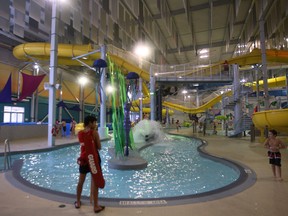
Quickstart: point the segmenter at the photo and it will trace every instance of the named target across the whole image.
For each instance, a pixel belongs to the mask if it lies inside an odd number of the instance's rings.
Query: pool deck
[[[257,174],[257,179],[256,183],[247,189],[235,195],[230,196],[210,201],[182,205],[154,207],[108,207],[99,215],[120,216],[118,215],[133,216],[137,215],[150,216],[157,216],[161,215],[170,216],[189,216],[193,215],[202,216],[221,216],[225,215],[242,216],[269,216],[273,215],[282,216],[286,216],[288,211],[288,204],[286,203],[288,192],[288,150],[282,150],[282,176],[284,180],[281,182],[274,180],[271,169],[266,156],[266,149],[264,149],[262,143],[255,142],[251,143],[249,138],[230,138],[214,135],[208,135],[204,137],[200,134],[193,135],[207,141],[208,145],[205,150],[211,154],[220,157],[228,159],[244,164],[252,169]],[[59,215],[63,216],[84,215],[95,215],[89,203],[85,202],[79,210],[74,208],[73,203],[69,204],[53,201],[35,196],[13,186],[7,179],[4,173],[0,173],[0,216],[16,215],[27,216],[35,215],[42,216]],[[46,139],[31,139],[11,142],[11,151],[36,149],[48,147]],[[56,140],[56,145],[60,145],[78,141],[74,138],[60,138]],[[183,135],[193,136],[191,127],[187,129],[180,129],[178,133],[176,130],[170,132]],[[3,152],[3,142],[0,145],[0,152]]]

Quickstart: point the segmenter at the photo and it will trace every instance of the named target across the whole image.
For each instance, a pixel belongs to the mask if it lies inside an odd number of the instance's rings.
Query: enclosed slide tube
[[[13,55],[18,59],[25,61],[31,61],[31,57],[30,59],[29,56],[45,61],[49,61],[50,53],[50,43],[27,43],[16,46],[13,50]],[[93,51],[91,44],[85,45],[59,44],[58,45],[58,64],[61,65],[80,66],[81,63],[71,58],[79,56],[89,53]],[[138,74],[142,78],[146,81],[150,81],[150,77],[149,73],[138,67],[131,64],[125,60],[113,54],[109,54],[111,60],[117,65],[124,68],[128,71],[132,71]],[[188,108],[172,103],[166,102],[165,101],[163,105],[173,109],[189,113],[194,113],[205,112],[205,110],[220,101],[222,97],[217,96],[216,100],[213,99],[204,105],[197,108]],[[100,58],[100,52],[97,52],[90,55],[85,56],[81,61],[88,65],[93,65],[94,61]],[[143,104],[150,102],[149,91],[146,85],[143,85],[143,91],[148,97],[143,100]],[[136,104],[139,104],[139,100],[133,101],[133,109],[130,111],[139,112]],[[150,108],[143,108],[143,112],[150,113]],[[173,115],[173,111],[169,109],[169,115]],[[163,109],[162,113],[163,115],[167,112]]]
[[[40,43],[36,42],[34,43],[27,43],[16,46],[13,50],[13,54],[17,59],[25,61],[32,61],[29,57],[33,57],[39,60],[49,61],[50,57],[50,43]],[[84,45],[60,44],[58,44],[58,64],[60,65],[81,66],[81,62],[72,59],[72,58],[90,53],[94,50],[91,45],[92,44]],[[126,70],[135,72],[142,78],[149,82],[150,76],[148,72],[138,67],[131,64],[125,60],[115,55],[108,53],[108,54],[113,62],[120,67],[124,67]],[[87,65],[93,65],[95,60],[101,58],[101,52],[97,52],[86,56],[80,60]]]
[[[256,128],[260,130],[261,132],[260,142],[263,142],[265,138],[264,135],[265,128],[268,127],[268,129],[274,129],[281,133],[280,134],[281,136],[282,132],[287,134],[284,135],[287,135],[288,129],[288,109],[281,109],[277,110],[272,110],[257,112],[253,114],[252,119],[253,122]],[[288,141],[287,137],[285,141]]]
[[[168,102],[163,102],[163,104],[161,105],[180,111],[186,113],[193,114],[202,113],[206,111],[207,109],[211,108],[211,107],[219,102],[221,102],[223,97],[231,96],[232,95],[232,91],[227,91],[222,94],[217,96],[211,100],[204,104],[198,107],[193,108],[189,108],[176,104],[175,104]]]
[[[73,60],[74,57],[81,56],[86,54],[91,53],[80,60],[87,65],[93,65],[94,61],[102,56],[100,52],[90,53],[94,50],[91,45],[92,44],[84,45],[62,44],[58,44],[58,65],[81,66],[81,62],[77,61],[78,60]],[[13,50],[13,54],[17,59],[25,61],[31,61],[31,57],[41,61],[49,61],[50,57],[50,43],[40,43],[37,42],[33,43],[27,43],[16,46]],[[148,81],[150,80],[150,76],[148,72],[138,67],[133,65],[125,60],[115,55],[108,53],[111,60],[118,66],[124,68],[128,71],[132,71],[138,74],[143,80]],[[149,90],[143,81],[143,93],[148,97],[144,100],[149,100],[150,103],[149,94]],[[139,110],[136,105],[139,104],[139,100],[137,100],[133,103],[134,109],[130,111],[139,112]],[[150,113],[150,108],[144,108],[143,112]],[[169,111],[169,115],[173,115],[173,111]],[[166,113],[166,109],[161,112]]]

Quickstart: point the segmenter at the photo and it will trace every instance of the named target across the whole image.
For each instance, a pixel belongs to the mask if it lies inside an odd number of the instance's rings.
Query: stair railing
[[[11,168],[11,155],[10,144],[9,139],[6,139],[4,142],[4,170],[7,170]]]

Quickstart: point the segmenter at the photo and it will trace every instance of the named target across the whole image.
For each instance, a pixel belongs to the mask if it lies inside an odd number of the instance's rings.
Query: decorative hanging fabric
[[[10,78],[12,77],[11,74],[10,75],[4,87],[0,93],[0,103],[11,103],[11,96],[12,92],[11,87],[12,86],[11,83],[12,79]]]
[[[45,76],[45,74],[37,76],[32,75],[28,75],[22,72],[21,72],[23,80],[22,89],[21,95],[20,96],[18,100],[19,101],[21,101],[27,97],[32,95],[33,93],[38,87],[42,81]]]

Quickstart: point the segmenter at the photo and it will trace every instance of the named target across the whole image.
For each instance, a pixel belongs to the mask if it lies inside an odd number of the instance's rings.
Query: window
[[[4,106],[4,111],[3,122],[6,123],[20,123],[24,122],[24,114],[25,110],[24,107],[18,107],[8,106]]]

